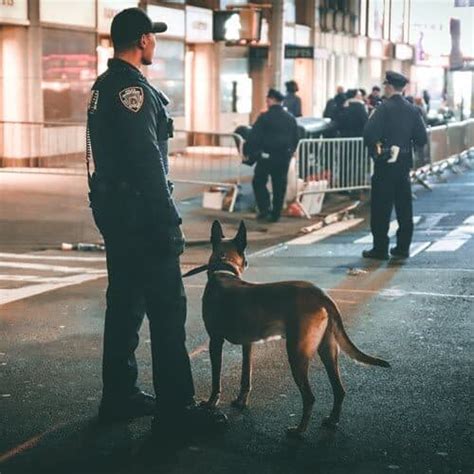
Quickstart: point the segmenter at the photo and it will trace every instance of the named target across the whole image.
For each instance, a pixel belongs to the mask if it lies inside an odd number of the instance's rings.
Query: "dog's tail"
[[[340,312],[335,302],[330,297],[326,295],[327,299],[327,303],[326,308],[330,314],[333,325],[335,337],[337,342],[343,351],[352,358],[362,363],[372,365],[384,367],[390,367],[390,364],[385,360],[368,355],[359,350],[349,338],[344,328]]]

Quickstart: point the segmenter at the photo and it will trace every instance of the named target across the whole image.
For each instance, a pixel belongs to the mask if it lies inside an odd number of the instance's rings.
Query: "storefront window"
[[[384,0],[369,0],[368,21],[368,37],[376,39],[382,39],[384,30]]]
[[[221,95],[221,113],[246,113],[250,112],[251,98],[252,94],[248,68],[248,59],[245,57],[227,57],[222,60],[221,67],[220,83]]]
[[[390,41],[395,42],[402,43],[404,40],[404,32],[405,4],[405,0],[392,0],[391,4],[390,21]]]
[[[85,120],[86,110],[90,89],[96,76],[96,64],[95,35],[90,33],[76,32],[53,29],[43,29],[42,59],[42,84],[44,108],[44,121],[76,122]]]
[[[285,22],[290,23],[295,23],[296,21],[296,11],[295,0],[285,0],[284,3],[284,12]]]
[[[185,97],[184,72],[184,60],[185,50],[184,43],[176,40],[162,39],[158,38],[153,64],[147,67],[148,72],[147,74],[150,81],[153,85],[161,90],[167,95],[170,100],[170,104],[168,108],[172,115],[177,116],[184,116],[185,112],[184,97]]]

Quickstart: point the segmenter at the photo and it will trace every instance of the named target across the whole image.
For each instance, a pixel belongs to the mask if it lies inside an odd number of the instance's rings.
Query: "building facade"
[[[284,3],[283,18],[275,18],[275,2],[256,0],[250,5],[241,0],[177,0],[173,1],[135,0],[4,0],[0,5],[0,166],[42,165],[48,156],[48,164],[65,155],[80,155],[83,149],[86,106],[90,88],[96,76],[105,70],[108,58],[113,54],[109,33],[112,17],[123,8],[140,6],[145,9],[153,20],[166,21],[169,26],[167,32],[159,36],[153,65],[144,69],[148,79],[162,89],[171,99],[170,107],[178,129],[208,132],[231,132],[239,125],[251,123],[264,107],[265,94],[269,86],[283,87],[285,81],[293,79],[298,82],[305,116],[321,116],[327,100],[332,97],[338,84],[346,88],[363,87],[369,91],[373,85],[380,84],[385,70],[394,69],[414,78],[411,93],[420,93],[422,89],[441,89],[446,87],[446,58],[424,64],[419,52],[424,27],[418,20],[421,0],[277,0]],[[258,37],[245,41],[226,40],[216,41],[216,11],[228,8],[259,12]],[[271,56],[271,38],[275,38],[275,25],[282,25],[281,45],[283,57],[279,84],[273,84]]]

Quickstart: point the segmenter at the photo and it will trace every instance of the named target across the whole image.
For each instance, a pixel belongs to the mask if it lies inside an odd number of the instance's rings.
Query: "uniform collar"
[[[140,70],[136,67],[130,63],[119,58],[110,58],[107,64],[110,69],[131,71],[138,74],[142,77],[142,74]]]

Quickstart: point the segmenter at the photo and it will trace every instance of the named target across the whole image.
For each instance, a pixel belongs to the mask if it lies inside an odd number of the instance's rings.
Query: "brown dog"
[[[324,421],[324,425],[334,425],[338,423],[345,392],[341,382],[338,365],[339,347],[351,357],[366,364],[390,367],[388,362],[362,353],[350,340],[344,329],[340,313],[335,303],[324,291],[305,281],[290,281],[265,284],[255,284],[243,281],[240,277],[247,265],[245,250],[247,243],[245,225],[242,221],[235,239],[225,239],[219,221],[214,221],[211,232],[212,252],[207,268],[208,279],[203,298],[203,317],[206,329],[210,337],[210,355],[212,367],[212,392],[207,404],[212,407],[216,406],[220,399],[222,350],[224,340],[243,346],[242,375],[240,393],[232,405],[241,408],[247,406],[251,385],[252,361],[252,343],[278,336],[285,336],[288,357],[294,379],[301,393],[303,404],[303,413],[299,426],[287,429],[290,435],[301,435],[307,428],[315,399],[308,380],[308,366],[317,348],[327,372],[333,390],[334,400],[332,412]]]

